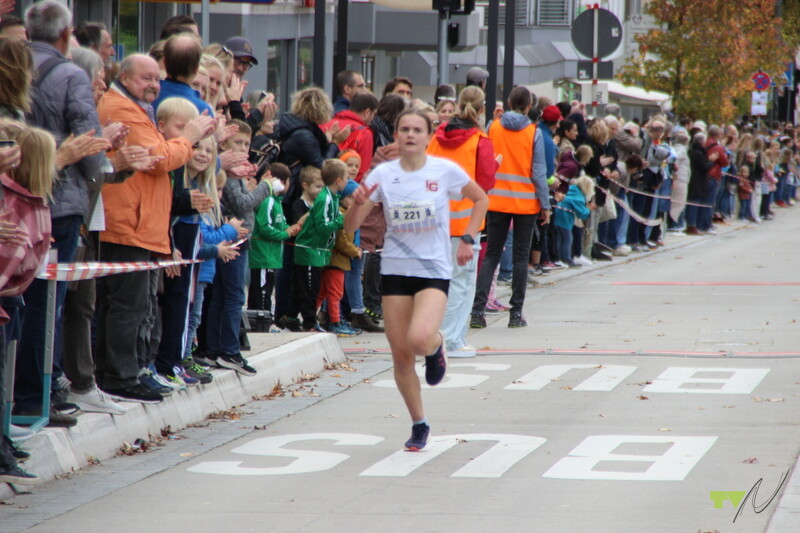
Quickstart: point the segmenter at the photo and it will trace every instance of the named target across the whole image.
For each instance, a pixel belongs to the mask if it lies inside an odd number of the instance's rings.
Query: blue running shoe
[[[420,451],[426,446],[430,430],[430,425],[423,423],[422,423],[412,425],[412,434],[408,441],[406,441],[405,446],[408,451]]]
[[[443,332],[440,329],[439,334],[442,340],[442,343],[435,353],[426,357],[426,369],[425,376],[427,384],[431,386],[435,386],[441,382],[445,375],[447,366],[447,361],[445,343]]]

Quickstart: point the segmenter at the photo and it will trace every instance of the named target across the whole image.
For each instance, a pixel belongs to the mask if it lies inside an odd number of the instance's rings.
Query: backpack
[[[276,140],[263,137],[256,137],[253,144],[250,149],[249,160],[251,163],[257,165],[258,169],[255,176],[258,181],[261,178],[271,164],[277,161],[281,151],[281,144],[282,140]]]
[[[34,124],[41,127],[45,124],[44,120],[45,114],[39,103],[43,100],[38,93],[40,85],[55,68],[61,64],[70,62],[66,58],[58,56],[52,56],[43,62],[36,71],[36,75],[31,84],[30,92],[31,100],[31,108],[30,112],[26,113],[26,118],[29,123]]]

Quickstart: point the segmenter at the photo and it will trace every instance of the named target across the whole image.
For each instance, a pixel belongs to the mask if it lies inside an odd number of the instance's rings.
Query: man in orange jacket
[[[101,233],[100,260],[112,262],[149,261],[171,253],[169,233],[172,187],[169,172],[183,166],[192,157],[192,146],[213,133],[214,120],[205,114],[187,123],[181,137],[166,141],[156,127],[152,103],[158,97],[160,76],[158,65],[151,57],[135,53],[122,61],[118,79],[100,101],[98,111],[101,123],[112,121],[122,123],[129,127],[128,144],[150,148],[151,155],[163,157],[151,171],[135,173],[123,183],[102,185],[106,230]],[[139,360],[146,343],[141,334],[150,311],[151,272],[143,271],[104,277],[98,281],[97,299],[98,333],[96,366],[99,387],[118,400],[157,404],[163,397],[139,383]]]

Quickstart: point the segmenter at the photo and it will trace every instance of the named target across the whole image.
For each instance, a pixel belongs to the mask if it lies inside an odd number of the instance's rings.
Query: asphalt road
[[[551,274],[527,294],[528,329],[506,329],[506,315],[491,316],[487,330],[472,330],[469,341],[484,352],[474,359],[452,359],[446,382],[423,393],[433,438],[420,454],[401,451],[411,425],[393,382],[384,338],[376,334],[341,341],[353,353],[349,367],[330,370],[272,400],[252,402],[230,419],[187,430],[151,453],[118,458],[38,489],[33,501],[44,518],[32,531],[75,532],[111,531],[406,532],[698,532],[761,532],[791,531],[775,513],[800,449],[797,415],[800,398],[798,227],[800,208],[781,210],[777,220],[759,225],[735,226],[714,237],[669,237],[667,249],[579,272]]]

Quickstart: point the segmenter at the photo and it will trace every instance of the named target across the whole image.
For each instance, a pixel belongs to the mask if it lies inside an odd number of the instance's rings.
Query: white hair
[[[31,41],[40,41],[51,44],[56,42],[64,32],[72,26],[72,14],[66,6],[53,0],[47,0],[32,5],[25,13],[26,26],[28,37]]]
[[[100,72],[104,71],[104,63],[100,55],[92,49],[84,47],[70,47],[70,53],[74,64],[75,64],[86,72],[90,81],[93,81]]]

